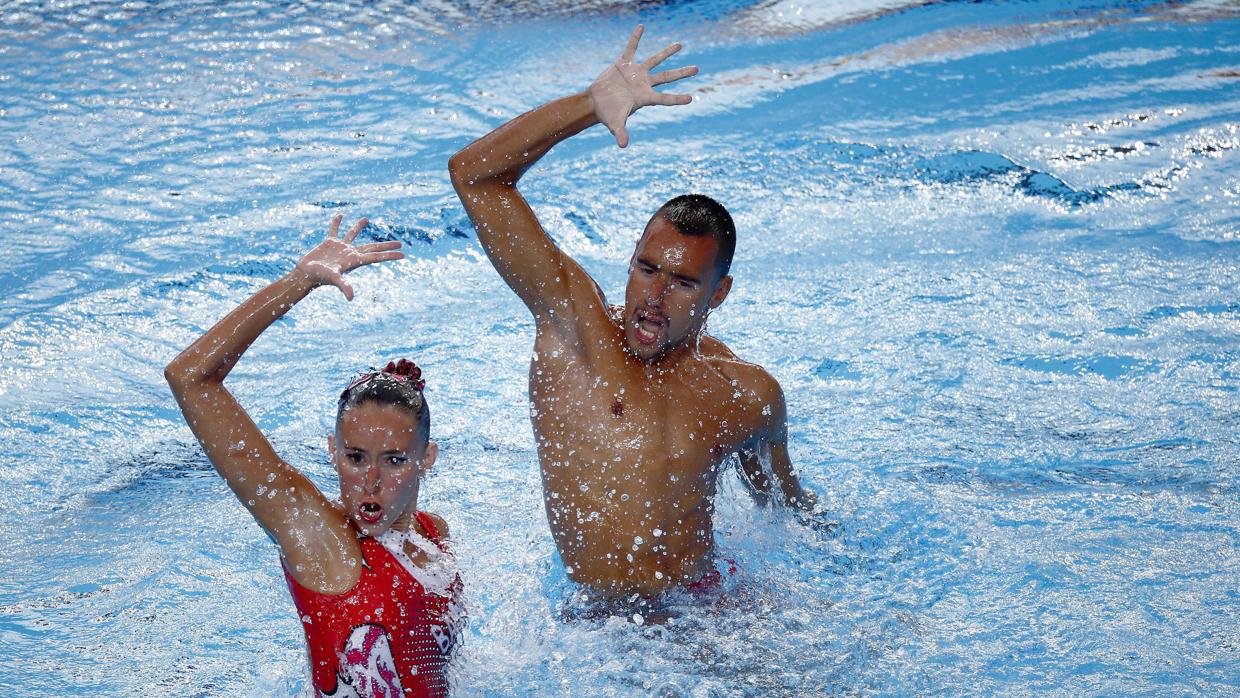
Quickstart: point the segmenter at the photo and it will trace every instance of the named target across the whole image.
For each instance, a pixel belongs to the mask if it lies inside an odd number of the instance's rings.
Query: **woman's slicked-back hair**
[[[396,405],[408,411],[416,420],[422,441],[429,440],[430,428],[430,411],[424,395],[425,382],[421,379],[421,369],[412,362],[402,358],[396,362],[390,362],[383,370],[366,372],[354,380],[341,394],[338,401],[337,424],[348,409],[361,404],[371,403]]]
[[[736,245],[736,230],[732,217],[724,206],[709,196],[698,194],[685,194],[667,201],[654,215],[661,216],[674,225],[682,234],[692,236],[712,236],[718,241],[718,254],[715,265],[720,279],[729,273]]]

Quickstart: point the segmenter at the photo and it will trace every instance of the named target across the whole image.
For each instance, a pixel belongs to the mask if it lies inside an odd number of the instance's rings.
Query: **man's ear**
[[[428,443],[420,463],[420,470],[423,475],[430,471],[437,458],[439,450],[437,443],[432,441]]]
[[[719,280],[709,302],[708,307],[711,309],[717,308],[725,299],[730,291],[732,283],[732,276],[726,275]]]

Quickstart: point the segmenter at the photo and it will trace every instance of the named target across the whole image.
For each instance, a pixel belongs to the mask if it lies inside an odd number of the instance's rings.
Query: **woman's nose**
[[[380,472],[378,467],[374,464],[371,464],[367,467],[364,481],[364,485],[367,492],[373,492],[377,490],[380,483]]]

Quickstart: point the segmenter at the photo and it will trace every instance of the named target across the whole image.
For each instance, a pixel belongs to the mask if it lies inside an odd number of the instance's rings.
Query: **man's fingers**
[[[612,119],[602,123],[612,134],[616,139],[618,146],[622,148],[626,147],[628,143],[628,135],[625,126],[626,122],[622,119]]]
[[[635,29],[630,38],[625,50],[620,59],[621,62],[632,62],[636,53],[640,39],[644,31],[644,25],[639,24]]]
[[[689,105],[693,101],[691,95],[685,94],[678,94],[656,93],[658,97],[657,104],[665,106]]]
[[[363,217],[348,231],[343,240],[344,243],[348,244],[352,243],[357,236],[368,224],[368,218]],[[340,217],[338,216],[335,222],[337,228],[338,226]]]
[[[669,57],[681,50],[682,46],[680,43],[674,43],[648,58],[642,64],[644,68],[648,71],[656,67]]]
[[[341,213],[333,217],[328,230],[327,239],[334,239],[338,237],[339,227],[343,217]]]
[[[682,68],[664,71],[651,76],[651,85],[655,86],[683,79],[698,74],[698,66],[688,66]]]

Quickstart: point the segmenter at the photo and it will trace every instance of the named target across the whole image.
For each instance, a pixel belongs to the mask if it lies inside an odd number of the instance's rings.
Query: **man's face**
[[[730,288],[730,277],[718,278],[715,263],[719,245],[712,236],[686,236],[662,216],[656,215],[647,225],[631,260],[627,287],[624,330],[629,351],[639,358],[649,361],[665,355],[702,327],[708,310],[720,304]]]

